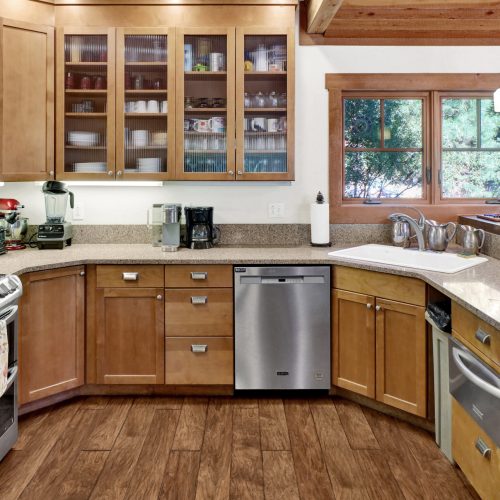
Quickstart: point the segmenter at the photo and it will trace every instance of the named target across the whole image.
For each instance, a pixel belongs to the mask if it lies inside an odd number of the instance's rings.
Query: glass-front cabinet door
[[[115,38],[113,29],[101,28],[61,28],[57,33],[56,55],[57,59],[57,98],[56,105],[57,115],[56,124],[57,146],[57,178],[62,179],[94,179],[115,177],[115,145],[114,141],[115,121],[114,81]]]
[[[294,35],[292,29],[282,31],[263,28],[237,28],[236,55],[236,127],[237,137],[236,180],[294,180]]]
[[[235,108],[234,96],[235,88],[235,28],[207,28],[199,29],[177,29],[176,83],[176,108],[177,118],[176,159],[176,179],[205,180],[235,180],[235,130],[234,126]]]
[[[175,46],[175,33],[174,29],[122,28],[117,30],[116,135],[116,175],[118,179],[152,179],[161,180],[173,178],[175,170],[175,143],[174,98],[175,78],[174,74]]]

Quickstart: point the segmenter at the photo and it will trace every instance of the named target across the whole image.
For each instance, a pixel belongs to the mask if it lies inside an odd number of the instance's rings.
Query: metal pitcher
[[[461,225],[460,227],[462,235],[461,240],[461,244],[463,248],[463,253],[466,255],[474,255],[478,254],[484,243],[485,239],[485,234],[484,230],[475,228],[471,226],[465,225]]]
[[[451,222],[444,224],[440,224],[432,220],[426,220],[426,233],[428,248],[433,251],[445,251],[449,243],[455,236],[457,228],[455,223]]]

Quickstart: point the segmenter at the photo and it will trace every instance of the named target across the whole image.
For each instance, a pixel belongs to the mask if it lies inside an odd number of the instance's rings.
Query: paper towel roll
[[[311,205],[311,243],[314,245],[326,245],[330,243],[329,213],[329,203],[322,203],[320,204],[316,203]]]

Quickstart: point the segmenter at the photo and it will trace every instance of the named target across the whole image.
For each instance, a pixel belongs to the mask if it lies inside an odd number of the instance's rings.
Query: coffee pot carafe
[[[460,242],[463,248],[463,254],[468,255],[477,255],[484,244],[485,238],[485,234],[484,230],[475,228],[471,226],[467,225],[461,225],[459,226],[461,234]]]
[[[428,248],[433,251],[445,251],[449,243],[455,236],[457,228],[455,223],[451,222],[443,224],[438,223],[432,220],[426,220],[426,235]]]

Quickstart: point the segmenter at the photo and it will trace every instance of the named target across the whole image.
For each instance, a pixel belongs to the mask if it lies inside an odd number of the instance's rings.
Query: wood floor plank
[[[151,425],[136,466],[135,466],[129,486],[126,497],[132,500],[137,499],[153,499],[158,497],[162,484],[165,470],[175,434],[178,420],[179,420],[180,410],[156,410]]]
[[[266,500],[300,500],[292,453],[289,451],[263,451],[264,488]]]
[[[158,498],[162,500],[193,500],[195,499],[200,460],[200,451],[171,451],[168,462],[160,494]]]
[[[87,396],[82,402],[82,407],[86,409],[104,409],[112,399],[112,398],[104,396]]]
[[[399,422],[394,418],[364,407],[363,412],[382,450],[393,475],[406,499],[418,499],[425,498],[426,484],[427,482],[412,454],[406,446],[402,446],[403,438],[399,428]]]
[[[404,500],[404,496],[385,459],[384,453],[380,450],[352,450],[362,471],[362,480],[368,493],[368,498],[375,500]]]
[[[94,429],[87,439],[82,445],[82,450],[91,451],[107,451],[111,450],[122,427],[133,402],[133,398],[114,397],[108,399],[108,404],[99,411],[99,415],[96,420]]]
[[[132,473],[135,467],[155,413],[154,405],[151,398],[137,398],[128,412],[127,417],[105,464],[90,498],[102,500],[109,499],[121,499],[125,497]]]
[[[201,450],[205,429],[205,424],[207,416],[208,398],[185,398],[182,408],[173,445],[173,450],[196,451]]]
[[[428,483],[432,483],[432,492],[428,493],[436,496],[429,498],[436,498],[445,499],[452,498],[455,500],[470,499],[471,495],[466,487],[456,472],[455,467],[449,462],[436,445],[432,436],[427,432],[404,422],[398,422],[399,429],[403,437],[403,445],[408,447],[418,464]]]
[[[281,399],[264,399],[259,401],[259,412],[261,439],[261,449],[268,451],[278,451],[291,450],[289,436],[283,403]]]
[[[165,410],[181,410],[184,401],[184,397],[162,396],[155,396],[154,399],[156,409]]]
[[[42,423],[48,416],[50,412],[50,409],[35,412],[31,414],[25,415],[19,418],[19,436],[13,448],[15,450],[19,451],[25,449],[35,435],[38,431]]]
[[[80,409],[72,419],[59,437],[48,455],[38,469],[28,485],[23,492],[20,498],[23,500],[28,500],[36,498],[58,498],[60,481],[64,478],[69,471],[80,450],[82,442],[91,431],[96,417],[97,410],[90,410]]]
[[[205,432],[201,454],[196,495],[196,500],[207,500],[214,499],[221,500],[229,498],[230,490],[230,476],[232,441],[232,412],[233,408],[230,400],[222,399],[211,399],[208,407]]]
[[[72,465],[68,473],[60,484],[58,494],[56,498],[59,500],[87,500],[91,493],[103,468],[109,453],[108,451],[80,451]]]
[[[239,408],[256,409],[260,408],[259,407],[259,399],[257,398],[251,398],[236,396],[234,396],[232,400],[233,404]]]
[[[12,451],[0,463],[0,498],[3,500],[10,500],[17,499],[36,473],[36,472],[47,456],[57,440],[69,424],[79,408],[79,402],[73,402],[57,406],[53,408],[48,416],[42,423],[38,431],[24,451]]]
[[[361,479],[361,470],[352,451],[332,400],[328,399],[312,400],[309,404],[322,450],[323,455],[336,499],[365,499],[368,494]]]
[[[335,398],[334,403],[349,442],[352,449],[372,449],[376,450],[380,449],[379,444],[372,431],[367,421],[359,404],[346,400]]]
[[[262,464],[262,456],[260,444],[259,411],[253,408],[235,408],[233,410],[233,443],[231,467],[231,482],[230,495],[231,499],[252,500],[264,499],[263,471]]]
[[[292,452],[297,483],[301,499],[306,500],[326,499],[334,498],[332,487],[323,458],[322,452],[309,406],[307,400],[285,400],[284,405]]]

